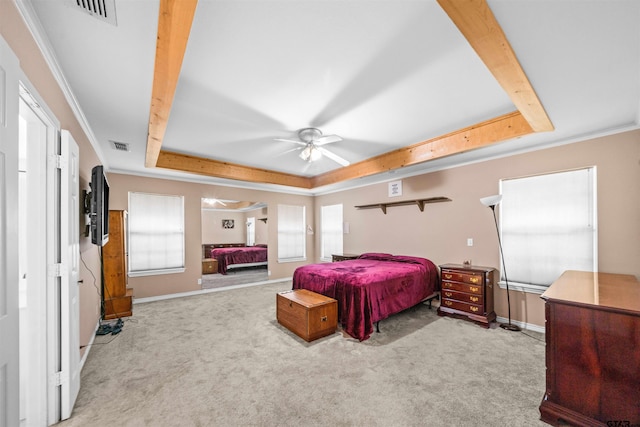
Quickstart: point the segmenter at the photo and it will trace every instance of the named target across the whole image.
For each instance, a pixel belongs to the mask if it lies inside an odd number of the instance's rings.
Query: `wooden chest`
[[[462,316],[479,323],[488,328],[490,324],[496,317],[493,306],[493,297],[494,273],[495,269],[487,267],[456,265],[458,264],[447,264],[441,266],[441,302],[438,315],[453,315],[457,317]]]
[[[218,269],[218,264],[217,259],[210,258],[206,258],[202,260],[202,274],[216,274]]]
[[[309,342],[334,333],[337,327],[337,301],[333,299],[311,291],[303,289],[297,289],[278,293],[276,299],[276,307],[277,321],[282,325],[303,339]]]

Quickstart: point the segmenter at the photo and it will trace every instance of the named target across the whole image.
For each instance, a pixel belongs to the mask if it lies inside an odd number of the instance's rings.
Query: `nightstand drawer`
[[[482,285],[484,277],[483,274],[473,273],[465,273],[454,271],[446,270],[441,271],[442,280],[448,280],[453,281],[473,284]]]
[[[442,291],[450,289],[451,290],[482,295],[483,293],[483,285],[473,285],[462,283],[443,281],[442,284]]]
[[[482,306],[453,300],[450,300],[445,298],[442,302],[442,306],[449,308],[462,311],[473,314],[483,315],[484,311]]]
[[[484,305],[484,299],[482,295],[470,294],[465,293],[446,290],[442,290],[441,293],[443,299],[457,300],[457,301],[470,303],[480,305]]]

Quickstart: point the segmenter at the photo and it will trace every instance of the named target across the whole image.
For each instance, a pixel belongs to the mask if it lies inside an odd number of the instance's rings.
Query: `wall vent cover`
[[[67,3],[74,6],[74,8],[81,10],[102,21],[117,26],[115,10],[115,0],[67,0]]]
[[[109,140],[110,143],[112,148],[117,151],[121,151],[126,152],[130,151],[129,148],[129,144],[126,143]]]

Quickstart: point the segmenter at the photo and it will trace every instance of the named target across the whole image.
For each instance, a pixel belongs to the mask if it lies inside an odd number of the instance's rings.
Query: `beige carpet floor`
[[[527,335],[494,327],[485,329],[468,322],[436,315],[436,310],[420,305],[380,322],[381,332],[361,343],[339,332],[308,344],[275,322],[276,292],[291,289],[290,281],[134,305],[134,312],[119,335],[98,337],[84,366],[80,393],[71,419],[59,424],[64,427],[77,426],[545,426],[539,419],[538,407],[545,388],[544,343]]]
[[[218,274],[206,274],[202,276],[202,289],[214,289],[221,288],[243,284],[261,282],[269,280],[267,266],[263,267],[244,268],[234,269],[230,269],[226,275]]]

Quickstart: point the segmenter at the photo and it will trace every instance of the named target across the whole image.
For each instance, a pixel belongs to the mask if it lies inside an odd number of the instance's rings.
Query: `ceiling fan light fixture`
[[[306,161],[311,162],[318,160],[322,157],[322,153],[312,144],[308,144],[301,152],[299,156],[302,159]]]

